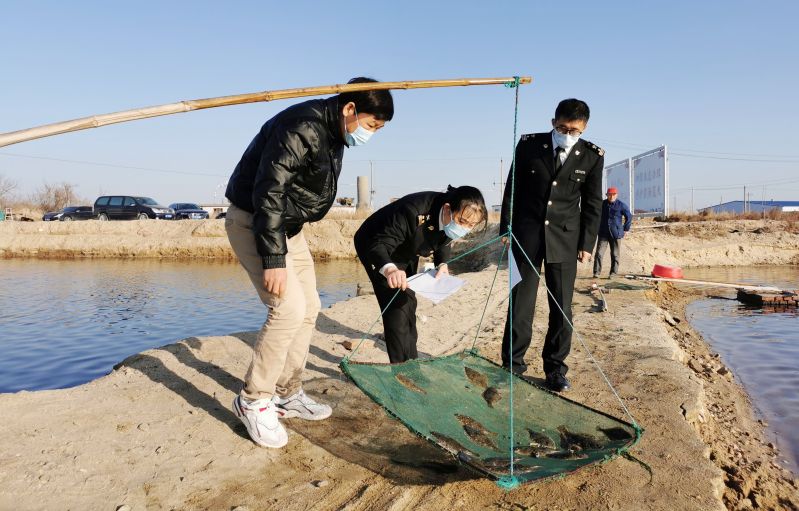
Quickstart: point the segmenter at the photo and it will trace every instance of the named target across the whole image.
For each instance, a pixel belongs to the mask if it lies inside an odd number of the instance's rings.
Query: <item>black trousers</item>
[[[612,236],[609,238],[604,238],[601,236],[597,239],[596,246],[596,252],[594,255],[594,275],[599,275],[602,271],[602,259],[605,255],[605,252],[610,244],[610,275],[616,275],[619,271],[619,259],[621,259],[621,240],[618,240]]]
[[[384,336],[390,363],[399,363],[418,358],[417,345],[418,335],[416,325],[416,316],[417,300],[413,291],[409,289],[400,291],[392,303],[392,299],[398,290],[390,288],[386,278],[359,257],[372,283],[381,311],[391,304],[382,317],[384,328]],[[405,270],[411,272],[410,267]]]
[[[576,253],[574,261],[559,263],[548,263],[542,261],[546,250],[542,250],[531,260],[540,274],[542,263],[544,263],[545,284],[553,295],[547,294],[549,307],[549,324],[542,351],[544,374],[558,372],[565,375],[568,370],[565,360],[570,352],[572,331],[564,316],[571,322],[572,318],[571,305],[577,270]],[[502,362],[505,367],[511,367],[514,372],[523,373],[527,368],[524,358],[532,339],[532,329],[539,281],[539,277],[515,245],[514,256],[523,280],[512,289],[512,311],[510,304],[502,344]]]

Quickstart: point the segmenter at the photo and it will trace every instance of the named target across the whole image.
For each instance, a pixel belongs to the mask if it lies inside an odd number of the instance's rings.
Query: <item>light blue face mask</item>
[[[470,232],[470,229],[462,226],[456,222],[455,222],[454,217],[448,224],[444,226],[444,232],[450,239],[455,240],[461,238]]]
[[[557,130],[553,129],[553,136],[555,143],[563,149],[568,150],[576,144],[580,137],[578,134],[577,136],[559,133]]]
[[[366,144],[374,133],[374,132],[363,127],[357,119],[357,108],[355,109],[356,121],[358,124],[357,128],[351,134],[347,131],[345,125],[345,139],[349,147],[350,146],[358,146]]]

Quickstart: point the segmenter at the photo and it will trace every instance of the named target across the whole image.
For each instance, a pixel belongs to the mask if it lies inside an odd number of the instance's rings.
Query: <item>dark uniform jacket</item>
[[[523,135],[516,148],[515,170],[516,178],[512,225],[513,232],[531,260],[535,258],[543,242],[546,251],[544,255],[546,262],[553,263],[576,261],[578,251],[592,252],[596,240],[602,205],[602,175],[604,163],[604,150],[589,142],[579,139],[556,175],[554,169],[554,155],[551,132]],[[511,179],[509,174],[502,205],[500,233],[507,232],[510,219]]]
[[[229,180],[226,196],[234,205],[253,214],[253,228],[258,252],[263,261],[263,269],[285,267],[286,239],[299,233],[304,223],[320,220],[332,206],[337,192],[337,180],[340,173],[345,143],[341,126],[341,117],[336,97],[326,99],[312,100],[289,107],[266,122],[247,148]]]
[[[416,273],[419,255],[426,257],[433,255],[436,266],[450,259],[450,238],[440,229],[439,216],[441,208],[447,201],[447,194],[440,192],[417,192],[403,197],[383,207],[366,219],[356,233],[354,239],[356,250],[360,258],[375,271],[379,271],[386,264],[393,263],[400,269],[410,273]]]

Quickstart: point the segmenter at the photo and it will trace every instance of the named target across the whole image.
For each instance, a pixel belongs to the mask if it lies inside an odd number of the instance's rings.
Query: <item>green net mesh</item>
[[[359,388],[412,431],[450,453],[462,463],[479,472],[509,486],[564,474],[623,453],[637,441],[641,432],[632,425],[543,389],[514,375],[513,392],[514,431],[513,466],[511,470],[510,419],[511,409],[509,371],[473,352],[464,352],[438,358],[415,360],[393,365],[342,361],[341,368]]]

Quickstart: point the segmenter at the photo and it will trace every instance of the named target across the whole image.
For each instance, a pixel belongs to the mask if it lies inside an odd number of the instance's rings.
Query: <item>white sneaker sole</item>
[[[285,409],[278,407],[278,413],[281,419],[296,418],[313,421],[318,421],[326,419],[332,415],[332,410],[324,414],[313,414],[303,413],[296,410],[290,409]]]
[[[281,448],[287,445],[288,441],[287,435],[283,440],[271,443],[260,438],[260,435],[257,434],[257,428],[254,434],[253,431],[254,427],[246,416],[239,410],[238,401],[238,397],[233,399],[232,408],[234,413],[242,422],[244,424],[251,439],[258,445],[269,448]]]

